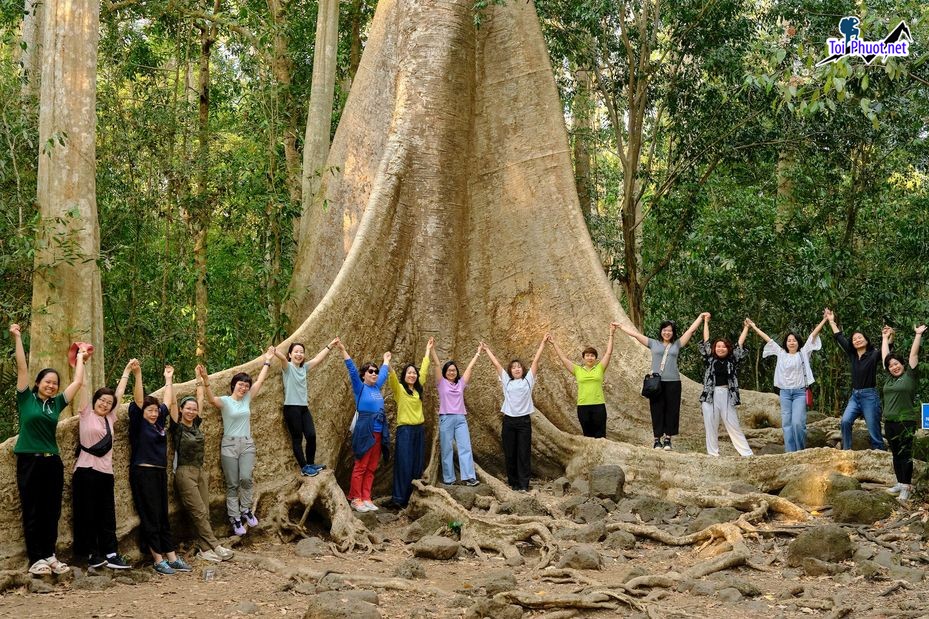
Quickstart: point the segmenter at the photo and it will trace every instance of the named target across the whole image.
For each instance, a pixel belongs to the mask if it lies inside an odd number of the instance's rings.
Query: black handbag
[[[646,374],[643,380],[641,395],[649,399],[654,398],[660,394],[662,390],[661,377],[661,373],[664,369],[668,353],[670,349],[670,344],[665,349],[659,368],[659,372]]]

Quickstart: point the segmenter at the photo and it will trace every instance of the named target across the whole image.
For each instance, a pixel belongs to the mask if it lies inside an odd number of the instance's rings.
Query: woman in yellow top
[[[584,437],[606,438],[606,416],[605,398],[603,390],[604,374],[609,365],[613,349],[615,331],[619,323],[611,322],[609,328],[609,337],[605,354],[602,360],[598,362],[598,351],[592,347],[587,347],[582,351],[583,365],[575,364],[565,356],[550,335],[548,339],[566,370],[576,378],[578,391],[577,413]]]
[[[388,379],[397,408],[397,426],[396,431],[393,494],[392,501],[399,508],[406,508],[412,492],[412,481],[422,476],[424,465],[425,441],[423,403],[423,377],[428,371],[430,353],[434,346],[434,338],[429,338],[425,355],[418,370],[412,363],[406,365],[401,372],[402,384],[391,366]]]

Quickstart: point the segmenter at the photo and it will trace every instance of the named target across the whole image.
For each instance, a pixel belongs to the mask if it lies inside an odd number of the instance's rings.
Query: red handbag
[[[812,408],[814,401],[812,389],[807,386],[805,396],[806,404],[807,408]]]

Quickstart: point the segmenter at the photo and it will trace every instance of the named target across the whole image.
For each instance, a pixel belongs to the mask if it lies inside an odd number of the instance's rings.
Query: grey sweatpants
[[[252,477],[256,456],[255,444],[251,437],[228,437],[224,436],[221,443],[221,463],[226,483],[226,498],[227,514],[230,519],[238,519],[241,514],[252,509],[253,493],[253,481]]]

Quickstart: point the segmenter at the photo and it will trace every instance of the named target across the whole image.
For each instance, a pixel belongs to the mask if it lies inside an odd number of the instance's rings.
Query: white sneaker
[[[365,512],[372,511],[368,507],[366,503],[360,499],[356,499],[351,500],[350,504],[353,509],[358,512]]]
[[[886,489],[887,493],[894,495],[898,494],[904,489],[905,485],[899,482],[891,487]]]
[[[904,501],[908,501],[910,497],[911,491],[910,486],[906,485],[902,490],[901,488],[898,498],[898,500],[902,502]]]
[[[207,561],[212,562],[218,563],[222,561],[221,557],[217,553],[212,550],[201,550],[196,554],[197,558]]]
[[[368,511],[378,511],[379,509],[380,508],[371,501],[364,501],[365,506],[366,506]]]
[[[218,545],[213,551],[220,559],[224,561],[232,559],[235,556],[233,551],[222,546]]]

